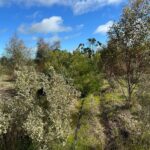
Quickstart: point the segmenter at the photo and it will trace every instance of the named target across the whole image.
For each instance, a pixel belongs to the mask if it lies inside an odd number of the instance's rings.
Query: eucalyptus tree
[[[94,47],[96,43],[97,40],[94,38],[89,38],[88,41],[90,45],[91,51],[93,52],[94,51]]]
[[[83,44],[85,43],[80,43],[77,48],[76,50],[81,52],[82,51],[83,51],[85,45]]]
[[[112,70],[107,71],[114,77],[114,78],[119,84],[126,99],[129,103],[132,103],[133,94],[137,86],[142,75],[146,72],[147,64],[149,63],[147,58],[146,60],[146,58],[150,47],[149,39],[150,31],[150,5],[148,0],[135,0],[130,2],[128,6],[124,8],[122,16],[118,23],[115,23],[110,30],[108,34],[109,36],[108,46],[107,46],[106,50],[104,50],[102,55],[103,61],[106,64],[105,67]]]
[[[98,49],[101,45],[101,43],[94,38],[89,38],[88,40],[87,38],[88,44],[80,43],[77,49],[78,50],[82,52],[80,53],[86,54],[90,59],[92,57],[96,49]]]

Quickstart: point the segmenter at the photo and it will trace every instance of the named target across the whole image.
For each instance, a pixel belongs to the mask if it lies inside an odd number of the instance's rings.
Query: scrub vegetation
[[[150,6],[148,0],[133,0],[124,8],[119,21],[114,23],[108,33],[108,41],[105,46],[94,38],[87,39],[88,44],[80,43],[76,50],[69,52],[60,48],[60,43],[56,43],[51,45],[41,38],[37,41],[37,50],[35,58],[30,54],[30,50],[18,36],[14,35],[10,40],[6,46],[6,55],[0,58],[0,150],[150,150]]]

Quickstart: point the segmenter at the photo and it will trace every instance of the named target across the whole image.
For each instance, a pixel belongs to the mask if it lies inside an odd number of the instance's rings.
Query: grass
[[[2,89],[13,88],[13,83],[14,82],[10,81],[9,76],[5,75],[1,75],[0,78],[0,89]]]

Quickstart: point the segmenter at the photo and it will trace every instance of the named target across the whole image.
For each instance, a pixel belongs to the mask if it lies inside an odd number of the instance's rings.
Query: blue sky
[[[0,55],[4,54],[4,49],[9,39],[14,33],[18,34],[20,38],[22,38],[27,46],[33,49],[36,45],[37,38],[42,37],[48,42],[52,43],[55,41],[61,41],[61,48],[71,51],[77,47],[79,43],[83,42],[85,43],[87,38],[91,38],[94,37],[102,43],[106,43],[107,39],[107,32],[109,28],[113,23],[119,19],[123,8],[125,4],[125,0],[0,0],[0,38],[1,36],[0,44]]]

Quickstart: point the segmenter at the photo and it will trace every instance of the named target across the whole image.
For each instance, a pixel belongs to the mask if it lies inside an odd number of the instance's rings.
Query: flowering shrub
[[[72,86],[68,85],[62,76],[55,73],[55,72],[51,66],[47,75],[40,73],[38,73],[32,68],[23,67],[22,69],[16,72],[17,77],[15,87],[16,91],[16,95],[12,98],[6,102],[7,110],[8,113],[11,117],[11,122],[9,122],[9,125],[7,124],[8,120],[5,114],[0,111],[0,134],[7,132],[7,127],[15,124],[16,128],[20,128],[32,139],[33,143],[36,143],[37,149],[43,148],[44,147],[50,149],[52,142],[56,142],[65,144],[69,134],[71,133],[70,123],[71,119],[71,112],[70,108],[72,108],[76,102],[78,96],[80,95]]]

